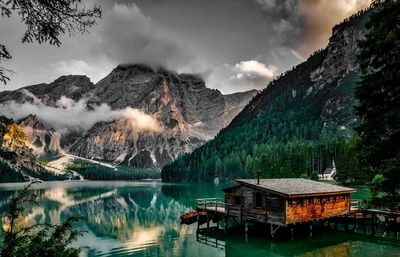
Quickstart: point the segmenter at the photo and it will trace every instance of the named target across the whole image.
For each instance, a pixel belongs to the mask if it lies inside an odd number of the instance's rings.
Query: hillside
[[[13,91],[0,91],[0,114],[13,118],[23,127],[35,156],[54,156],[68,154],[109,163],[144,169],[159,169],[182,153],[189,152],[212,138],[235,117],[257,92],[256,90],[224,96],[219,90],[207,88],[204,81],[197,76],[188,74],[179,74],[161,69],[156,70],[143,65],[119,65],[107,76],[96,84],[92,83],[88,77],[75,75],[63,76],[48,84],[43,83],[26,87]]]
[[[328,46],[324,49],[316,52],[305,61],[271,82],[261,93],[257,94],[234,120],[211,141],[189,154],[184,155],[176,161],[164,167],[162,171],[163,181],[209,181],[217,177],[224,179],[239,177],[246,178],[255,177],[256,170],[261,170],[264,178],[309,176],[314,172],[322,172],[335,161],[339,170],[353,170],[355,165],[353,157],[354,139],[352,139],[352,130],[357,121],[353,113],[354,98],[353,89],[359,77],[360,72],[355,60],[358,47],[357,41],[362,38],[366,31],[364,25],[368,19],[369,11],[359,16],[355,16],[334,27]]]
[[[10,119],[0,115],[0,182],[10,182],[25,181],[33,179],[50,180],[66,179],[68,176],[60,176],[46,171],[38,161],[29,147],[29,141],[21,126],[20,126]]]

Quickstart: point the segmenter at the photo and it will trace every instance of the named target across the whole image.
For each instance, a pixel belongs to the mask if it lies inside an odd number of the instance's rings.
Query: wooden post
[[[294,228],[295,224],[292,224],[291,229],[291,240],[295,239],[294,238]]]
[[[358,228],[357,223],[357,213],[354,213],[354,231],[357,231],[357,226]]]
[[[228,227],[228,216],[226,215],[225,214],[224,219],[225,227],[224,225],[225,228],[225,233],[227,233]]]
[[[246,219],[245,220],[245,241],[247,244],[248,240],[248,223]]]
[[[376,220],[375,221],[376,217],[374,213],[372,215],[372,235],[375,235],[376,233],[375,225],[376,226],[375,224]]]
[[[200,227],[200,218],[199,211],[197,211],[197,233],[199,231]]]
[[[364,218],[363,223],[363,230],[366,235],[367,232],[367,227],[366,218],[366,214],[367,213],[363,212],[363,220]]]
[[[207,230],[209,230],[209,215],[207,211]]]
[[[271,238],[274,238],[274,235],[273,224],[270,224],[270,232]]]

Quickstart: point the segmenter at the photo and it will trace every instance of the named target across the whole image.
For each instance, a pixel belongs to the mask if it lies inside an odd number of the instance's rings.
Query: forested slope
[[[318,51],[308,58],[308,60],[282,75],[272,82],[247,105],[237,117],[211,141],[191,153],[182,156],[162,170],[163,181],[208,181],[217,177],[227,179],[239,177],[246,178],[254,177],[257,170],[261,170],[264,178],[309,176],[314,172],[323,172],[327,167],[331,167],[333,160],[336,162],[339,178],[343,180],[365,180],[365,175],[357,172],[357,162],[353,154],[355,143],[352,137],[354,126],[358,123],[352,109],[355,103],[353,89],[359,78],[359,68],[355,61],[355,57],[358,50],[358,42],[363,36],[365,32],[364,26],[368,18],[369,11],[356,16],[334,27],[328,46],[323,50]]]

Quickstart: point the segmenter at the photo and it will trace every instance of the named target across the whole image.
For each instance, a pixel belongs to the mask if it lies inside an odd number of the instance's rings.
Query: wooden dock
[[[324,227],[327,222],[329,227],[343,227],[345,231],[351,229],[356,230],[362,227],[366,234],[371,229],[373,235],[377,234],[384,237],[395,231],[396,239],[400,230],[400,213],[387,210],[368,208],[366,201],[352,200],[351,195],[356,189],[304,179],[294,178],[272,179],[258,179],[236,179],[237,185],[223,189],[224,198],[204,198],[196,200],[196,210],[191,212],[196,216],[182,215],[193,217],[191,223],[197,222],[199,231],[201,225],[206,223],[206,229],[209,230],[211,222],[219,226],[219,222],[223,220],[226,232],[229,225],[238,225],[244,227],[244,233],[248,232],[249,224],[262,224],[265,231],[274,237],[278,230],[290,231],[293,239],[295,227],[299,228],[304,227],[309,228],[310,237],[312,236],[314,223]]]
[[[342,227],[345,230],[361,230],[366,234],[368,230],[374,235],[382,237],[387,237],[392,232],[394,232],[394,237],[398,238],[400,230],[400,212],[396,212],[388,210],[382,209],[367,208],[365,201],[359,200],[352,200],[349,214],[318,220],[319,224],[324,226],[327,223],[330,228],[338,229],[338,225]],[[231,204],[224,202],[224,199],[220,198],[203,198],[196,200],[196,210],[199,212],[206,213],[207,218],[201,222],[197,219],[198,228],[200,231],[200,225],[207,223],[206,229],[210,230],[210,222],[212,221],[218,225],[219,221],[224,220],[224,227],[226,231],[228,228],[228,220],[233,220],[236,225],[243,225],[246,234],[248,230],[248,223],[257,223],[256,221],[248,218],[244,215],[239,217],[235,212],[230,212]],[[271,225],[272,235],[277,231],[279,227]],[[310,222],[310,235],[312,235],[312,222]]]
[[[196,199],[196,209],[199,211],[206,211],[215,214],[225,215],[229,215],[229,208],[230,204],[225,203],[223,198],[203,198],[201,199]]]

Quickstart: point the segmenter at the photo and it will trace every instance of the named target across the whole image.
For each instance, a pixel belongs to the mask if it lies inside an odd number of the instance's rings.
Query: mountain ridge
[[[24,129],[36,154],[40,155],[46,152],[68,153],[85,158],[94,159],[141,168],[160,168],[183,152],[188,152],[210,139],[238,113],[257,92],[253,90],[224,96],[219,90],[207,88],[204,81],[198,75],[186,74],[179,74],[162,69],[153,69],[144,65],[118,65],[105,77],[95,84],[85,75],[70,75],[62,76],[48,84],[42,83],[21,88],[17,90],[0,92],[0,105],[12,114],[19,113],[23,109],[26,113],[17,119]],[[82,125],[78,122],[69,125],[62,121],[68,127],[54,126],[55,120],[62,119],[63,114],[69,117],[69,111],[75,111],[77,120],[82,119]],[[29,113],[29,109],[38,109],[37,113]],[[90,125],[85,125],[90,119],[95,119]],[[100,115],[103,119],[95,117]],[[80,129],[84,125],[86,129]]]
[[[162,171],[162,181],[210,181],[217,177],[221,179],[231,179],[237,177],[254,177],[257,170],[262,170],[262,177],[297,177],[301,175],[308,176],[314,171],[321,172],[332,165],[334,160],[340,169],[354,161],[348,157],[353,145],[350,141],[352,134],[352,129],[358,121],[352,111],[355,101],[353,91],[360,74],[358,65],[355,61],[355,56],[358,50],[358,41],[363,38],[366,31],[364,26],[368,19],[369,10],[351,18],[333,28],[332,35],[326,48],[315,52],[307,60],[273,80],[267,87],[253,98],[231,122],[228,126],[221,130],[215,138],[192,152],[164,167]]]

